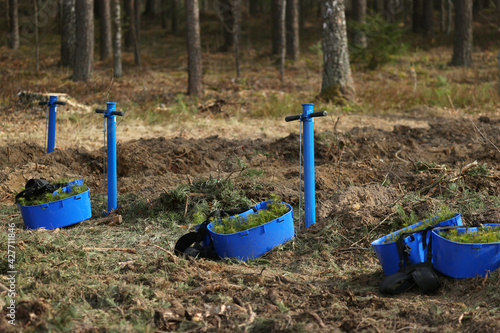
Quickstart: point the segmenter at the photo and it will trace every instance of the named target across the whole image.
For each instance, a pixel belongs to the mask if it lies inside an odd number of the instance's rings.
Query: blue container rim
[[[484,245],[500,245],[500,242],[488,243],[471,243],[455,242],[448,239],[438,234],[440,233],[437,233],[441,230],[455,229],[460,230],[466,230],[475,229],[471,231],[477,231],[478,227],[472,227],[460,226],[455,228],[450,226],[446,227],[440,227],[433,229],[432,230],[433,235],[434,234],[441,239],[449,243],[467,245],[481,244]],[[500,224],[492,223],[488,224],[484,224],[483,227],[500,227]]]
[[[210,232],[220,236],[229,236],[238,234],[244,232],[250,232],[250,231],[258,228],[273,222],[277,220],[278,218],[275,219],[258,226],[234,233],[228,234],[220,234],[212,230],[213,224],[211,221],[207,227],[207,228]],[[285,202],[281,201],[279,202],[282,203],[286,205],[289,210],[283,215],[281,216],[284,216],[288,214],[293,210],[292,206]],[[258,205],[260,205],[271,202],[271,200],[269,200],[260,203],[252,207],[256,207]],[[252,210],[251,207],[250,210]]]
[[[82,195],[88,192],[89,192],[90,189],[87,186],[87,191],[62,199],[41,204],[28,206],[24,206],[20,204],[16,204],[20,207],[25,208],[32,208],[42,206],[51,205],[62,201],[69,200],[75,197],[75,196]]]
[[[405,231],[409,231],[409,229],[414,229],[419,226],[431,220],[435,220],[438,216],[435,216],[435,217],[424,220],[411,225],[393,232],[389,234],[383,236],[375,240],[370,243],[372,246],[383,246],[395,243],[396,241],[389,242],[385,243],[384,242],[388,236],[395,235],[397,235]],[[438,222],[436,224],[440,223],[456,218],[462,214],[460,213],[453,213],[455,214],[453,218],[444,221]],[[434,230],[438,228],[447,228],[445,227],[438,227],[431,229]]]

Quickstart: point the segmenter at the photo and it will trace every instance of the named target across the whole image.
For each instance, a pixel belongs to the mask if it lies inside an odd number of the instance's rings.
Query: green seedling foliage
[[[62,192],[62,188],[57,190],[58,195],[54,195],[51,193],[46,193],[42,195],[28,199],[22,198],[19,199],[19,203],[23,206],[33,206],[52,202],[65,199],[85,192],[89,189],[85,186],[71,185],[72,192]]]
[[[353,63],[361,63],[365,65],[368,70],[373,70],[390,62],[396,56],[405,52],[408,47],[402,40],[404,29],[396,24],[390,23],[381,15],[366,15],[366,23],[349,22],[349,31],[354,40],[349,45],[349,52]],[[364,38],[365,43],[361,42]]]
[[[404,228],[397,232],[388,235],[383,243],[391,243],[397,241],[401,234],[407,231],[419,231],[447,220],[451,219],[455,216],[455,212],[451,211],[449,207],[445,205],[441,206],[437,213],[431,213],[429,217],[422,221],[423,223],[417,227],[409,230],[409,226],[418,223],[418,219],[412,210],[408,216],[401,205],[396,206],[396,210],[400,217],[404,222]]]
[[[289,210],[285,204],[279,201],[279,199],[276,195],[272,195],[272,198],[266,209],[260,210],[253,214],[249,214],[246,219],[237,215],[232,217],[225,217],[221,219],[213,224],[213,231],[220,234],[231,234],[256,227],[269,222],[286,214]]]
[[[466,174],[470,176],[477,177],[485,176],[489,176],[490,174],[490,172],[486,164],[480,164],[482,165],[478,165],[468,170],[467,170]]]
[[[191,184],[181,184],[177,188],[166,191],[150,203],[139,201],[130,205],[124,214],[148,218],[154,218],[160,216],[164,219],[167,224],[173,222],[182,224],[191,223],[198,224],[203,222],[212,211],[217,210],[226,210],[244,207],[253,205],[252,203],[241,190],[236,188],[230,179],[221,179],[210,177],[207,179],[201,179],[193,180]]]
[[[484,243],[496,243],[500,242],[500,226],[494,227],[478,227],[477,231],[471,232],[467,232],[459,233],[457,229],[453,229],[446,231],[440,231],[439,235],[451,241],[459,243],[477,244]]]
[[[434,162],[429,163],[421,161],[417,161],[416,164],[416,173],[427,171],[434,169],[435,169],[438,167],[436,163]]]

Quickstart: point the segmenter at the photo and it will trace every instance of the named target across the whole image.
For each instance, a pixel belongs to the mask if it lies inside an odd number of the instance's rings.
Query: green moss
[[[447,231],[443,231],[439,232],[439,235],[451,241],[459,243],[479,244],[480,243],[495,243],[500,242],[500,226],[495,227],[481,227],[476,230],[478,231],[471,232],[467,232],[459,233],[457,229],[452,229]]]
[[[33,206],[48,203],[55,201],[61,200],[83,193],[87,191],[88,187],[85,186],[71,185],[72,192],[62,192],[62,187],[56,191],[58,195],[54,195],[51,193],[46,193],[42,195],[28,199],[22,198],[19,199],[19,204],[23,206]]]
[[[272,194],[272,201],[268,204],[267,209],[260,210],[256,213],[250,214],[245,218],[237,216],[227,217],[221,219],[213,224],[213,231],[220,234],[231,234],[256,227],[257,226],[267,223],[286,214],[289,210],[287,206],[284,203],[280,202],[278,197]]]

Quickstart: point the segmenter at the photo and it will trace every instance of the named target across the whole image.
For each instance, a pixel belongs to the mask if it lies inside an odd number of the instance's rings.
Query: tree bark
[[[136,65],[140,67],[141,65],[141,41],[140,36],[141,14],[140,10],[141,0],[134,0],[134,4],[133,8],[134,18],[133,22],[134,26],[133,31],[135,33],[134,40],[134,61]]]
[[[287,54],[289,58],[295,61],[299,59],[300,51],[299,46],[300,42],[299,31],[299,0],[287,0],[286,7],[287,10],[286,15],[286,44]]]
[[[280,17],[280,32],[281,32],[279,44],[280,54],[280,80],[283,85],[284,81],[285,62],[286,50],[286,0],[281,0],[281,4],[280,6],[281,10]]]
[[[423,20],[423,31],[426,36],[430,36],[433,35],[434,29],[434,23],[433,4],[433,0],[423,0],[423,13],[424,11]]]
[[[424,21],[424,0],[413,0],[413,5],[412,26],[412,31],[416,33],[421,33],[424,29],[423,23]]]
[[[8,16],[9,22],[8,43],[8,47],[15,50],[19,48],[20,40],[19,35],[19,31],[18,8],[18,0],[8,0]]]
[[[361,24],[366,24],[366,15],[367,5],[366,0],[353,0],[352,5],[352,20]],[[361,31],[354,31],[353,41],[355,46],[362,48],[366,48],[367,44],[367,41],[365,32],[360,30]]]
[[[40,69],[39,58],[39,44],[38,15],[38,5],[37,0],[33,0],[34,10],[34,20],[35,40],[35,55],[36,73],[38,73]]]
[[[92,76],[94,41],[93,0],[76,0],[76,43],[75,48],[78,52],[75,52],[75,60],[73,76],[73,81],[88,81]]]
[[[171,25],[172,32],[175,36],[179,34],[179,18],[178,20],[179,14],[179,9],[180,5],[179,4],[179,0],[170,0],[171,2],[171,12],[170,10],[171,18]]]
[[[242,5],[241,0],[234,0],[234,9],[233,7],[234,19],[233,40],[235,60],[236,72],[236,77],[239,81],[240,75],[239,52],[240,48],[241,25],[241,17]]]
[[[111,56],[112,52],[111,27],[110,0],[99,0],[100,22],[100,60],[106,60]]]
[[[161,2],[161,22],[163,30],[168,28],[168,16],[169,12],[168,7],[168,0],[160,0]]]
[[[341,102],[345,99],[354,99],[355,91],[350,68],[345,16],[344,11],[344,0],[321,0],[321,9],[323,25],[322,29],[323,69],[322,85],[320,94],[320,98],[328,101]]]
[[[497,25],[499,28],[500,31],[500,0],[496,0],[496,7],[497,21]]]
[[[75,48],[76,40],[75,31],[76,27],[75,18],[75,0],[62,0],[62,16],[61,39],[61,66],[71,67],[73,68],[75,60]]]
[[[282,33],[281,16],[283,1],[281,0],[272,0],[272,55],[280,55],[280,41]]]
[[[147,0],[146,3],[145,12],[145,16],[150,17],[156,17],[158,14],[158,0]]]
[[[185,0],[185,7],[187,22],[187,40],[188,62],[188,94],[194,96],[198,96],[203,94],[202,77],[202,62],[201,51],[200,30],[199,19],[198,0]]]
[[[221,47],[220,50],[224,52],[230,49],[233,45],[234,40],[233,39],[233,33],[235,24],[234,5],[234,0],[217,0],[214,4],[218,13],[219,18],[221,21],[223,28],[223,37],[224,43]]]
[[[470,66],[472,63],[472,47],[473,43],[472,28],[472,0],[455,0],[455,20],[454,43],[453,53],[451,65],[460,66]]]
[[[120,0],[113,0],[112,4],[113,20],[113,55],[114,73],[114,77],[118,78],[122,77],[122,66],[121,43],[121,15]]]

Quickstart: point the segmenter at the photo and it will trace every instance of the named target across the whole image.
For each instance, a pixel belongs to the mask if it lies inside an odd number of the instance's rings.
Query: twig
[[[110,216],[94,220],[93,221],[96,225],[100,225],[105,224],[111,226],[122,223],[122,216],[120,215],[113,215],[111,216]]]
[[[446,174],[446,169],[444,169],[439,176],[435,179],[433,183],[424,187],[420,190],[419,191],[418,190],[419,194],[424,195],[437,185],[445,178]]]
[[[389,218],[396,214],[396,212],[393,212],[387,216],[378,224],[374,227],[363,237],[357,241],[351,244],[353,246],[357,245],[360,242],[366,238],[376,229],[381,225],[386,222]]]
[[[151,244],[155,247],[165,252],[173,259],[174,263],[177,263],[177,257],[175,256],[169,251],[155,244]]]
[[[313,312],[309,312],[309,315],[313,317],[317,322],[321,328],[326,328],[326,326],[322,320],[317,314]]]
[[[134,249],[130,248],[104,248],[88,247],[84,247],[83,250],[86,251],[97,251],[101,252],[112,251],[121,251],[134,254],[138,252]]]
[[[468,164],[461,168],[459,173],[458,175],[454,177],[449,180],[451,182],[453,182],[462,176],[463,176],[465,172],[469,169],[474,167],[478,165],[478,163],[479,162],[475,161]]]
[[[500,153],[500,149],[482,132],[481,131],[471,119],[467,118],[465,119],[467,119],[471,122],[475,129],[476,130],[477,130],[482,137],[487,141]]]
[[[15,217],[20,215],[18,212],[17,214],[13,214],[0,218],[0,220],[9,219],[7,218]]]
[[[399,153],[403,151],[405,147],[402,148],[395,153],[395,157],[399,160],[405,163],[410,163],[411,165],[411,162],[404,159],[400,157],[399,158]]]
[[[188,205],[189,201],[189,197],[188,194],[184,195],[186,196],[186,201],[184,213],[184,217],[186,217],[187,213]]]

